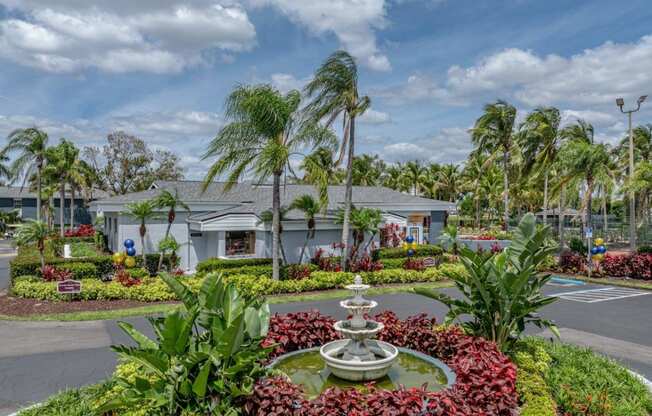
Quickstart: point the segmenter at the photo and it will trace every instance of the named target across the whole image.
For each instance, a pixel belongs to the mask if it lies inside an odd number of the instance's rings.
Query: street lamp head
[[[622,108],[624,105],[624,99],[622,98],[617,98],[616,100],[617,106]]]
[[[644,102],[646,100],[647,96],[648,95],[642,95],[644,96],[640,96],[637,102],[639,103],[637,104],[640,104]]]

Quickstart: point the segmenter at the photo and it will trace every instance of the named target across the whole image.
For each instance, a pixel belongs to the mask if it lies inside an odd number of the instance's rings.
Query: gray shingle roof
[[[36,198],[36,192],[30,192],[28,186],[25,186],[21,192],[21,187],[17,186],[0,186],[0,198]]]
[[[203,181],[159,181],[154,184],[155,189],[115,196],[97,201],[100,205],[105,204],[126,203],[134,201],[149,199],[158,195],[161,189],[166,189],[172,192],[177,191],[181,199],[188,204],[214,202],[227,203],[231,202],[240,206],[228,208],[229,213],[245,212],[259,214],[264,211],[270,209],[272,194],[271,185],[257,185],[249,182],[237,183],[229,192],[224,192],[225,182],[214,182],[202,193],[201,189]],[[405,194],[383,187],[354,186],[353,191],[353,204],[397,204],[427,204],[439,206],[441,210],[450,209],[453,205],[447,202],[434,200]],[[287,206],[296,198],[302,195],[307,194],[318,197],[317,191],[313,185],[287,184],[281,188],[281,204]],[[345,186],[330,186],[328,190],[329,198],[328,211],[334,211],[344,202]],[[223,215],[225,210],[217,210],[213,215]],[[291,213],[288,213],[288,220],[295,216]]]

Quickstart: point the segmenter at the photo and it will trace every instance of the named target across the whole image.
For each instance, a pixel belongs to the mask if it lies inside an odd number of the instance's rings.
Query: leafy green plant
[[[23,246],[36,245],[39,254],[40,266],[42,269],[45,265],[45,242],[49,234],[48,226],[44,222],[36,220],[28,220],[27,222],[19,226],[18,230],[15,236],[16,243],[19,247]]]
[[[418,293],[444,303],[450,309],[445,318],[448,324],[463,315],[469,315],[472,319],[462,323],[466,330],[497,343],[502,350],[508,350],[524,331],[527,324],[550,328],[554,333],[558,332],[553,323],[538,316],[536,312],[544,306],[554,302],[556,298],[543,296],[541,289],[549,280],[551,276],[537,273],[538,268],[555,249],[547,237],[549,231],[548,227],[537,228],[534,215],[528,213],[520,222],[510,246],[503,252],[487,257],[476,253],[466,248],[462,248],[460,259],[468,274],[452,277],[456,287],[462,292],[463,298],[455,299],[437,291],[421,288],[414,289]]]
[[[271,349],[261,347],[261,341],[267,332],[270,312],[267,303],[243,297],[233,284],[225,283],[219,274],[211,274],[205,278],[198,292],[194,292],[170,275],[164,274],[160,276],[185,306],[185,310],[177,310],[162,318],[149,318],[157,339],[153,340],[138,331],[130,323],[120,322],[120,328],[136,342],[136,347],[120,345],[112,347],[123,359],[141,364],[146,375],[153,376],[154,380],[138,376],[133,379],[117,379],[126,388],[121,395],[99,408],[99,413],[130,406],[139,406],[145,403],[160,413],[168,415],[180,415],[188,411],[205,414],[238,415],[238,400],[252,392],[253,383],[266,372],[260,363]]]
[[[521,416],[557,416],[556,405],[549,387],[545,381],[545,377],[549,370],[552,359],[540,343],[530,342],[523,342],[516,345],[516,350],[512,357],[513,361],[518,367],[517,383],[516,384],[521,403]]]
[[[569,247],[571,251],[582,255],[586,255],[588,251],[588,247],[581,238],[576,238],[576,237],[571,239],[569,243]]]
[[[443,232],[439,238],[441,244],[449,250],[454,254],[458,254],[458,245],[457,241],[458,235],[458,229],[456,225],[450,224],[445,227]]]

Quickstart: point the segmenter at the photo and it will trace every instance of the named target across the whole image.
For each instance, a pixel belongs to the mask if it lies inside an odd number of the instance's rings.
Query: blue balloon
[[[136,249],[134,247],[131,247],[127,248],[126,252],[128,256],[132,257],[136,255]]]
[[[126,249],[134,247],[135,244],[133,240],[131,239],[127,239],[124,241],[124,245]]]
[[[605,246],[601,245],[602,246],[598,246],[598,252],[602,254],[604,254],[607,250]]]
[[[408,257],[412,257],[415,253],[416,252],[412,249],[408,249],[407,253]]]
[[[600,252],[598,247],[595,246],[591,248],[591,254],[595,255],[596,254],[600,253]]]
[[[405,241],[410,244],[414,241],[414,237],[410,235],[406,237]]]

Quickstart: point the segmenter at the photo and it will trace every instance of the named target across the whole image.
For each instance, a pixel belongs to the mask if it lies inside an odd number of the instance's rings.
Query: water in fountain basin
[[[329,387],[347,388],[351,387],[363,389],[367,383],[358,383],[344,380],[334,376],[326,366],[318,350],[307,350],[295,354],[291,354],[273,364],[273,368],[286,374],[292,382],[303,386],[305,394],[310,398],[314,398]],[[437,391],[447,386],[448,380],[445,372],[437,364],[410,352],[401,352],[397,360],[392,366],[387,376],[375,381],[377,387],[388,390],[398,389],[401,384],[406,388],[419,387],[427,383],[427,391]]]

